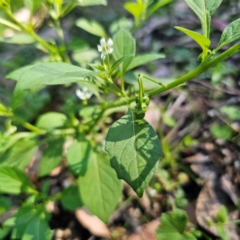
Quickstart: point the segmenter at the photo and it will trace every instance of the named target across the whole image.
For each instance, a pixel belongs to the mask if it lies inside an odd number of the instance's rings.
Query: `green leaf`
[[[0,191],[1,193],[14,194],[25,193],[30,194],[34,194],[38,192],[33,188],[33,187],[27,175],[22,171],[16,167],[4,166],[0,166],[0,183],[1,181],[0,187]]]
[[[13,114],[11,110],[12,109],[9,109],[6,107],[0,102],[0,116],[7,116],[5,117],[10,116],[14,115]]]
[[[67,120],[67,118],[64,114],[56,112],[50,112],[43,114],[39,117],[37,121],[36,126],[41,129],[47,129],[45,130],[50,131],[54,129],[61,128],[64,126]]]
[[[74,140],[74,141],[68,149],[67,152],[67,160],[69,169],[75,176],[84,175],[88,167],[88,163],[90,159],[92,150],[91,144],[87,140],[82,137],[78,140]]]
[[[114,44],[113,46],[114,48],[113,55],[116,61],[117,60],[128,55],[135,55],[136,48],[135,44],[135,40],[131,35],[129,32],[124,29],[121,29],[121,30],[117,32],[118,33],[114,35],[113,40]],[[133,58],[134,57],[132,57],[125,60],[124,60],[122,68],[123,73],[125,72],[131,62]]]
[[[43,150],[43,154],[42,158],[40,162],[40,166],[39,175],[41,177],[47,175],[54,169],[59,166],[62,160],[62,155],[64,139],[58,139],[49,143],[47,148]]]
[[[8,221],[4,223],[4,226],[13,226],[13,230],[12,232],[11,239],[33,240],[50,240],[51,238],[51,231],[46,220],[46,215],[44,207],[40,205],[36,207],[32,206],[25,206],[20,208],[14,216],[7,220]]]
[[[107,1],[105,0],[76,0],[76,3],[80,6],[86,6],[101,5],[107,5]]]
[[[114,63],[111,68],[110,73],[109,71],[110,76],[114,71],[122,62],[128,58],[133,57],[133,55],[126,55],[128,56],[124,56],[116,61]]]
[[[146,6],[142,0],[138,0],[137,3],[128,2],[124,4],[124,8],[133,15],[136,23],[137,26],[140,22],[141,15],[143,14],[146,9]]]
[[[13,146],[6,151],[1,153],[0,154],[0,166],[4,165],[11,166],[16,166],[21,169],[24,169],[29,163],[31,159],[34,155],[37,150],[38,146],[37,146],[35,141],[33,140],[26,139],[24,140],[20,140],[16,142]]]
[[[80,197],[87,208],[95,215],[99,217],[102,221],[107,222],[110,216],[114,210],[119,200],[121,195],[122,185],[117,176],[114,170],[110,165],[110,162],[103,156],[93,151],[90,160],[88,168],[84,176],[80,176],[79,181],[79,185]]]
[[[149,62],[162,58],[165,58],[165,55],[163,54],[152,53],[148,54],[144,54],[134,57],[131,62],[127,68],[127,72],[128,71],[139,66],[146,64]]]
[[[228,212],[227,208],[223,205],[224,206],[221,206],[217,214],[216,219],[217,221],[222,223],[226,223],[228,219]]]
[[[221,4],[222,0],[185,0],[188,5],[195,13],[198,17],[201,23],[203,31],[203,35],[208,38],[209,38],[210,32],[210,28],[211,16],[219,6]]]
[[[211,134],[217,139],[231,139],[232,135],[233,137],[233,132],[231,128],[229,126],[225,125],[226,126],[221,126],[217,124],[213,124],[210,129]]]
[[[41,5],[43,1],[44,3],[44,0],[24,0],[24,3],[26,7],[30,10],[31,14],[33,14]]]
[[[152,1],[155,2],[149,6],[148,9],[148,16],[152,15],[155,11],[169,3],[173,1],[171,0],[161,0],[155,1],[156,0]]]
[[[64,63],[56,62],[54,63],[42,63],[21,68],[9,74],[7,78],[18,81],[16,88],[16,91],[24,90],[29,88],[35,85],[51,85],[64,84],[71,83],[83,80],[89,76],[95,76],[96,74],[92,71],[79,67]]]
[[[203,51],[202,56],[203,61],[207,56],[208,54],[208,49],[211,43],[211,41],[209,39],[202,35],[196,32],[180,27],[174,27],[178,30],[183,32],[190,37],[197,43],[199,44]]]
[[[124,180],[132,187],[139,197],[141,197],[148,183],[155,172],[157,168],[159,158],[163,155],[158,137],[152,127],[144,119],[138,120],[135,117],[133,110],[129,109],[128,113],[121,118],[112,125],[108,132],[106,139],[106,150],[109,154],[111,158],[111,165],[116,171],[119,178]]]
[[[171,212],[162,214],[160,220],[160,225],[157,230],[156,233],[158,239],[161,240],[167,240],[171,239],[178,240],[197,240],[192,234],[186,231],[186,228],[188,220],[187,216],[185,212],[185,211],[179,209],[175,209]]]
[[[70,186],[61,193],[60,201],[64,208],[70,211],[74,211],[78,208],[82,207],[83,205],[83,204],[80,198],[79,191],[78,187],[76,186]]]
[[[221,112],[225,114],[232,120],[240,120],[240,110],[235,106],[222,106],[220,109]]]
[[[49,226],[47,221],[39,218],[39,216],[36,216],[32,219],[31,220],[26,228],[22,238],[20,239],[25,240],[51,240],[52,238],[52,234]]]
[[[19,140],[23,138],[25,138],[29,136],[29,133],[27,132],[18,132],[20,133],[16,133],[12,135],[4,136],[0,138],[0,156],[7,150],[10,148]]]
[[[224,30],[222,34],[221,38],[217,47],[217,50],[224,46],[225,45],[230,43],[240,38],[240,30],[239,32],[240,24],[240,19],[237,19],[228,25]]]
[[[11,37],[1,38],[0,37],[0,42],[3,42],[11,44],[20,44],[18,45],[27,44],[31,44],[36,42],[35,39],[34,39],[30,36],[26,34],[22,33],[20,34],[16,34]]]
[[[0,196],[0,215],[7,211],[11,209],[12,205],[12,201],[10,200],[11,199],[3,196]]]
[[[93,20],[90,20],[83,18],[76,20],[76,26],[77,26],[90,33],[97,36],[105,38],[107,37],[107,35],[103,27],[97,22]]]

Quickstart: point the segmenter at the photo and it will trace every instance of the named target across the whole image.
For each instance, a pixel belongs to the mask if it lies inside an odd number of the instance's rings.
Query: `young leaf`
[[[232,120],[240,120],[240,110],[235,106],[222,106],[220,109],[221,112],[225,114]]]
[[[77,26],[90,33],[97,36],[105,38],[107,37],[107,35],[103,27],[97,22],[93,20],[88,20],[84,18],[83,18],[76,20],[76,26]]]
[[[43,150],[43,154],[42,158],[40,162],[40,166],[39,175],[41,177],[49,174],[54,168],[58,167],[62,160],[62,151],[63,147],[64,139],[58,139],[49,143],[47,148]]]
[[[121,29],[121,30],[117,32],[118,33],[114,35],[113,40],[114,44],[113,46],[114,48],[113,55],[116,61],[117,60],[128,55],[135,55],[136,48],[135,44],[135,40],[127,30]],[[131,57],[123,61],[123,65],[122,69],[123,73],[125,72],[131,62],[133,58],[134,57]]]
[[[160,220],[160,225],[157,230],[156,233],[158,239],[161,240],[167,240],[171,239],[178,240],[197,240],[192,234],[186,231],[186,228],[188,220],[187,216],[185,212],[185,211],[179,209],[175,209],[171,212],[162,214]]]
[[[136,23],[137,26],[140,22],[141,15],[143,14],[146,8],[146,6],[142,0],[138,0],[137,3],[128,2],[124,4],[124,8],[133,15]]]
[[[222,0],[185,0],[188,5],[195,13],[198,17],[201,23],[203,31],[203,35],[208,38],[209,38],[210,32],[210,28],[211,16],[219,6],[221,4]]]
[[[128,58],[133,57],[133,55],[126,55],[128,56],[124,56],[116,61],[114,63],[111,68],[110,73],[109,71],[110,76],[114,71],[122,62]]]
[[[128,71],[139,66],[146,64],[149,62],[162,58],[165,58],[165,55],[163,54],[152,53],[148,54],[144,54],[134,57],[131,62],[127,68],[127,72]]]
[[[107,5],[107,1],[105,0],[77,0],[75,1],[77,5],[82,6],[86,6],[101,5]]]
[[[67,158],[68,166],[70,170],[75,176],[84,175],[88,167],[88,163],[90,159],[92,150],[91,144],[85,139],[82,138],[78,140],[74,140],[74,141],[68,149],[67,152]]]
[[[80,198],[79,191],[78,187],[76,186],[70,186],[61,193],[60,201],[64,208],[70,211],[74,211],[78,208],[82,207],[83,205],[83,204]]]
[[[225,206],[221,206],[217,214],[216,219],[218,222],[223,223],[223,224],[227,222],[228,218],[228,211],[226,207]]]
[[[152,127],[143,119],[139,120],[135,118],[134,111],[129,109],[128,113],[121,118],[112,125],[108,132],[106,139],[106,150],[109,154],[111,158],[111,165],[116,171],[119,178],[124,180],[132,187],[139,197],[141,197],[147,185],[157,168],[157,164],[160,157],[163,155],[158,137]]]
[[[11,110],[12,109],[9,109],[6,107],[0,102],[0,116],[12,116],[13,114]]]
[[[225,45],[230,43],[240,38],[240,30],[239,32],[240,24],[240,19],[237,19],[231,23],[225,28],[223,32],[219,43],[217,47],[217,50],[224,46]]]
[[[203,51],[202,56],[203,61],[207,56],[208,54],[208,49],[211,43],[211,41],[206,37],[196,32],[180,27],[174,27],[178,30],[183,32],[194,40],[195,42],[199,44]]]
[[[51,131],[51,130],[63,127],[67,120],[67,118],[64,114],[56,112],[49,112],[44,114],[43,114],[39,117],[37,121],[36,126],[41,129],[46,129],[47,131]]]
[[[110,216],[114,210],[119,200],[120,200],[122,185],[117,176],[114,170],[110,165],[110,162],[103,156],[93,151],[90,160],[88,168],[85,175],[79,177],[79,185],[80,197],[87,208],[95,215],[99,217],[102,221],[107,222]]]
[[[0,166],[0,193],[15,194],[23,193],[32,194],[36,194],[37,192],[33,187],[27,175],[22,171],[16,167],[4,166]]]
[[[221,126],[217,124],[213,124],[210,129],[211,134],[217,139],[231,139],[231,138],[233,135],[233,130],[228,125],[222,126]]]
[[[51,85],[64,84],[76,82],[81,81],[87,81],[85,78],[88,76],[95,76],[96,74],[92,71],[79,67],[64,63],[55,62],[53,63],[42,63],[21,68],[9,74],[7,78],[17,81],[16,91],[28,89],[35,85]]]
[[[38,146],[37,146],[35,141],[25,139],[27,140],[21,140],[17,141],[14,145],[5,152],[0,153],[0,166],[4,165],[11,166],[16,166],[20,169],[24,169],[29,163],[31,159],[34,155],[37,150]]]

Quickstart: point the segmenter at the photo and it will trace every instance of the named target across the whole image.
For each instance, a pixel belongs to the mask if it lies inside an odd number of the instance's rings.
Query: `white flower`
[[[87,87],[83,87],[81,88],[80,88],[76,90],[76,94],[81,100],[85,100],[89,99],[92,95],[92,92],[89,92]]]
[[[107,54],[111,54],[113,51],[113,42],[111,38],[108,39],[106,43],[106,41],[103,37],[102,39],[101,37],[100,42],[101,45],[96,46],[98,47],[98,51],[101,52],[101,58],[104,59],[105,59],[105,58]]]

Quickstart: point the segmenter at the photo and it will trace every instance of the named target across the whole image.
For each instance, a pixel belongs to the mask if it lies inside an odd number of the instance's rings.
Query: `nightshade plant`
[[[199,57],[201,62],[198,67],[185,75],[166,84],[162,83],[143,74],[134,75],[133,81],[139,83],[137,88],[126,82],[126,74],[130,72],[134,73],[134,69],[151,61],[163,58],[163,54],[153,53],[136,55],[136,43],[133,34],[151,15],[161,7],[171,2],[171,0],[137,0],[137,2],[127,2],[123,7],[133,15],[135,23],[130,30],[125,24],[118,23],[112,32],[114,36],[109,36],[101,25],[93,20],[82,18],[77,21],[76,25],[94,35],[98,36],[100,43],[96,48],[99,52],[99,61],[91,62],[85,67],[76,66],[71,64],[60,23],[60,19],[64,17],[74,8],[95,5],[107,5],[106,0],[24,0],[25,6],[30,9],[31,17],[27,24],[20,23],[12,14],[12,7],[15,3],[8,0],[0,0],[0,7],[6,18],[0,18],[0,23],[17,32],[21,32],[28,44],[32,44],[49,55],[49,62],[38,63],[18,69],[10,73],[6,78],[16,81],[16,85],[9,107],[1,101],[0,106],[0,115],[8,120],[8,129],[0,135],[0,194],[26,194],[28,198],[15,214],[5,222],[0,230],[0,239],[12,231],[11,235],[12,239],[51,239],[52,233],[47,222],[50,218],[49,214],[45,209],[45,205],[50,201],[60,200],[63,206],[69,210],[73,210],[84,205],[94,214],[106,223],[118,203],[122,193],[122,179],[130,185],[140,198],[158,167],[158,162],[163,154],[158,136],[148,122],[144,118],[151,97],[171,89],[192,79],[237,53],[240,49],[240,42],[221,52],[222,47],[240,38],[240,20],[238,19],[231,23],[224,31],[217,47],[211,51],[210,28],[211,17],[223,0],[184,0],[198,17],[202,26],[202,34],[182,27],[175,27],[190,37],[201,47],[202,51]],[[73,114],[66,115],[58,112],[47,112],[41,115],[33,125],[18,116],[16,110],[21,102],[28,92],[35,94],[46,86],[55,85],[69,86],[77,83],[76,95],[83,101],[80,111],[80,118]],[[43,147],[42,156],[39,167],[39,177],[47,176],[52,170],[61,164],[62,159],[63,145],[67,140],[71,142],[65,154],[68,170],[75,180],[72,185],[67,188],[62,192],[49,196],[47,183],[41,190],[37,191],[24,171],[39,147]],[[58,42],[45,40],[35,32],[32,17],[41,6],[45,6],[48,10],[51,25],[55,28],[59,38]],[[125,115],[112,124],[106,135],[106,140],[104,144],[96,139],[96,135],[100,130],[99,123],[110,114],[119,111],[125,111]],[[185,232],[187,218],[182,212],[176,210],[175,215],[184,220],[183,226],[176,230],[176,235],[182,239],[195,239],[190,232]],[[166,239],[173,235],[163,229],[170,221],[174,221],[174,212],[169,215],[163,215],[163,226],[157,231],[161,239]],[[153,82],[155,87],[149,91],[144,90],[149,81]],[[98,104],[90,104],[93,93],[96,97]],[[14,43],[14,39],[3,39],[1,40]],[[75,103],[74,108],[80,103]]]

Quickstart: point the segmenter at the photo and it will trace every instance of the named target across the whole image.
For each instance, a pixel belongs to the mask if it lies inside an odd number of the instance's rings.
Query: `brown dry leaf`
[[[150,222],[149,223],[142,226],[138,227],[135,234],[130,235],[127,239],[128,240],[157,240],[156,235],[155,237],[155,232],[159,224],[159,219],[157,219]]]
[[[238,202],[240,198],[240,193],[236,187],[236,186],[233,185],[228,174],[226,174],[221,177],[221,186],[223,190],[231,199],[236,206],[237,206]]]
[[[82,226],[89,230],[90,233],[96,236],[101,237],[105,239],[111,239],[111,235],[109,230],[105,224],[97,217],[93,215],[84,207],[75,211],[75,216]]]
[[[228,221],[233,221],[237,219],[237,216],[236,211],[234,212],[235,209],[233,205],[226,194],[225,194],[221,188],[221,185],[218,179],[214,179],[208,180],[206,184],[205,184],[198,197],[196,205],[196,217],[199,224],[202,227],[213,234],[213,235],[218,236],[217,229],[213,226],[209,226],[206,221],[210,221],[215,222],[216,216],[221,206],[225,205],[228,209],[229,213]],[[229,225],[226,229],[228,232],[229,236],[229,240],[239,240],[236,225]]]
[[[183,160],[187,161],[189,163],[202,163],[209,162],[211,161],[208,155],[204,155],[204,154],[199,152],[199,153],[196,154],[188,157]]]

